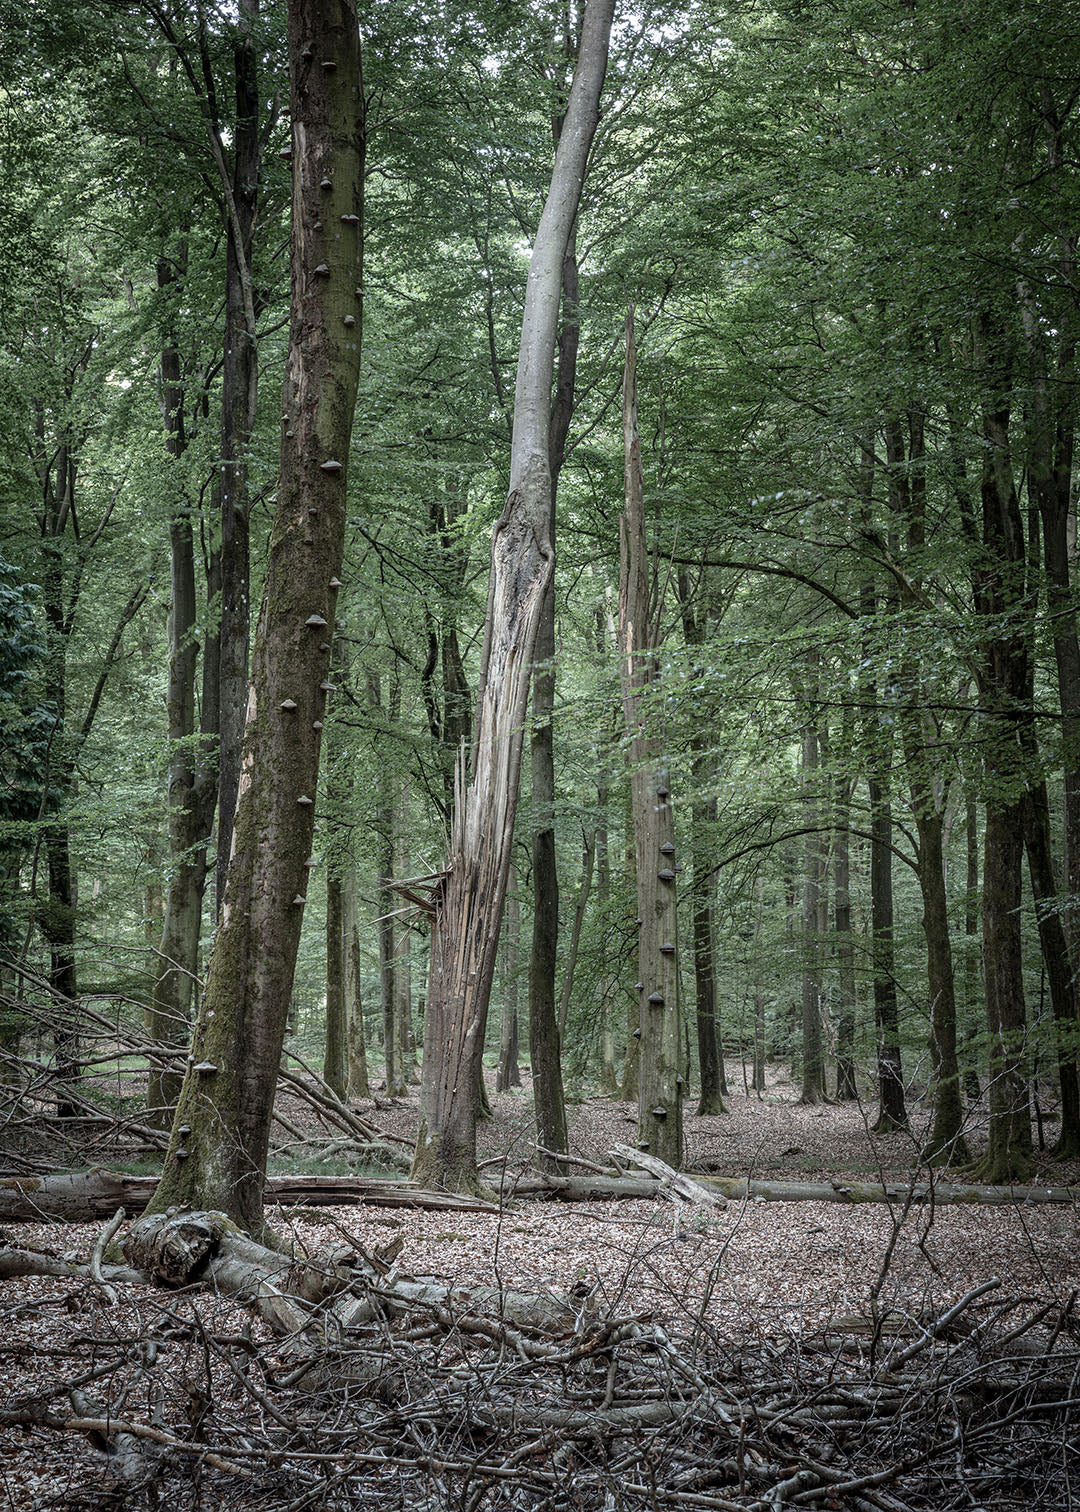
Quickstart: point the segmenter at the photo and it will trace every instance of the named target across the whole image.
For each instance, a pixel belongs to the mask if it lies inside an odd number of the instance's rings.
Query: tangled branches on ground
[[[493,1293],[402,1284],[385,1255],[347,1292],[365,1303],[348,1327],[328,1303],[341,1254],[321,1272],[328,1285],[295,1287],[282,1271],[274,1277],[275,1297],[305,1295],[302,1327],[273,1337],[222,1297],[203,1292],[146,1293],[117,1310],[102,1305],[102,1276],[76,1287],[54,1282],[55,1301],[91,1321],[71,1341],[71,1363],[0,1409],[0,1428],[24,1430],[38,1455],[69,1465],[59,1500],[40,1493],[39,1508],[233,1507],[272,1512],[355,1508],[441,1512],[708,1509],[766,1512],[785,1507],[911,1512],[917,1509],[1067,1508],[1080,1467],[1080,1329],[1072,1306],[1007,1295],[996,1278],[975,1288],[948,1309],[916,1317],[894,1312],[836,1320],[827,1331],[781,1339],[755,1336],[751,1322],[723,1337],[708,1323],[705,1305],[676,1328],[598,1308],[586,1289],[553,1309],[563,1321],[522,1321]],[[0,1359],[20,1347],[7,1326]],[[88,1473],[86,1442],[94,1446],[95,1471]]]

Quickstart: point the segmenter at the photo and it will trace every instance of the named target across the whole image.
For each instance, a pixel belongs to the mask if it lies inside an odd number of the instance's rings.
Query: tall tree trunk
[[[837,1101],[846,1101],[857,1097],[854,1051],[858,1000],[851,912],[850,877],[850,809],[854,778],[842,777],[837,785],[835,826],[836,852],[834,875],[834,909],[838,974],[838,1002],[836,1047]],[[844,748],[850,751],[855,740],[849,705],[844,708]]]
[[[356,1100],[370,1098],[362,997],[360,937],[357,908],[355,872],[350,865],[342,884],[343,929],[345,942],[345,976],[347,1055],[347,1091],[349,1099]]]
[[[695,1008],[700,1084],[698,1115],[713,1115],[725,1112],[722,1093],[723,1060],[718,1031],[713,926],[711,905],[712,887],[710,825],[716,814],[715,800],[708,797],[707,786],[711,774],[710,741],[697,731],[691,737],[691,780],[692,784],[691,831],[692,874],[691,899],[695,985]],[[678,583],[684,639],[692,655],[704,646],[707,628],[707,608],[694,605],[688,571],[684,568],[679,572]],[[699,584],[699,595],[705,591]]]
[[[893,743],[891,722],[886,719],[874,674],[865,670],[860,679],[860,699],[863,705],[870,820],[870,867],[873,992],[877,1038],[877,1074],[879,1105],[874,1131],[885,1134],[908,1126],[899,1031],[899,1014],[895,973],[891,782]],[[859,487],[862,517],[867,529],[873,526],[874,438],[872,434],[859,440],[861,457]],[[860,617],[864,624],[864,667],[871,667],[873,655],[873,624],[879,606],[872,572],[868,571],[860,587]]]
[[[822,826],[819,745],[816,708],[812,705],[804,729],[802,748],[802,774],[805,793],[804,816],[808,832],[805,841],[802,902],[803,965],[802,972],[802,1070],[800,1102],[813,1105],[825,1100],[825,1088],[821,1004],[822,943],[819,931],[819,915],[825,870]]]
[[[975,1104],[981,1096],[978,1066],[978,1052],[979,1024],[985,1020],[985,1005],[981,988],[981,944],[979,936],[980,912],[978,851],[977,801],[973,792],[966,798],[966,859],[964,996],[966,1029],[967,1065],[964,1077],[966,1097]]]
[[[196,750],[192,740],[196,727],[195,689],[198,657],[195,558],[190,506],[181,480],[173,481],[179,495],[170,524],[171,589],[168,624],[169,652],[167,723],[170,746],[168,785],[170,863],[151,1005],[146,1014],[146,1027],[152,1039],[168,1049],[184,1045],[189,1037],[207,871],[207,852],[217,795],[211,740],[215,731],[217,708],[214,659],[210,636],[204,656],[201,731],[203,742]],[[162,406],[166,450],[175,468],[186,450],[183,376],[178,345],[172,337],[165,344],[160,361]],[[148,1083],[148,1123],[162,1130],[170,1126],[182,1078],[174,1063],[151,1061]],[[168,289],[186,269],[186,247],[175,264],[164,257],[158,261],[158,289]]]
[[[912,653],[901,655],[899,720],[911,801],[919,842],[918,873],[922,897],[931,1019],[930,1046],[934,1069],[933,1122],[923,1157],[931,1163],[963,1164],[969,1157],[963,1137],[963,1111],[956,1046],[957,1033],[955,987],[945,879],[944,826],[948,784],[942,773],[946,763],[939,757],[937,731],[928,711],[920,706],[926,672]],[[907,572],[900,598],[904,609],[916,611],[925,542],[925,420],[922,410],[914,406],[907,412],[908,438],[906,449],[902,423],[894,417],[886,426],[889,498],[894,519],[906,530]]]
[[[519,1046],[518,1010],[519,1006],[520,938],[521,931],[520,906],[515,868],[511,865],[508,887],[503,933],[503,994],[500,1024],[500,1051],[496,1077],[496,1093],[522,1085],[518,1062]]]
[[[347,1017],[345,987],[345,946],[342,886],[340,874],[332,867],[328,867],[326,883],[326,912],[325,931],[326,953],[326,1002],[323,1076],[338,1098],[344,1100],[348,1091],[347,1042]]]
[[[359,369],[358,298],[362,260],[363,106],[357,17],[349,0],[289,0],[289,41],[293,144],[292,285],[289,357],[283,405],[286,416],[277,511],[271,538],[265,591],[254,651],[233,849],[226,896],[155,1206],[220,1208],[253,1232],[263,1229],[263,1185],[273,1103],[292,987],[313,834],[321,732],[327,698],[330,642],[343,545],[349,448]]]
[[[216,883],[218,913],[224,900],[231,851],[234,816],[240,781],[247,698],[250,612],[248,449],[255,425],[258,388],[258,362],[253,254],[263,139],[255,39],[260,0],[239,0],[234,58],[236,117],[233,132],[231,175],[222,170],[226,207],[225,331],[222,366],[221,511],[219,671],[220,720],[219,755],[220,788]]]
[[[553,717],[556,680],[555,665],[556,635],[554,571],[544,595],[535,647],[532,696],[531,773],[534,830],[532,843],[533,929],[529,968],[529,1047],[538,1145],[552,1152],[567,1152],[568,1143],[561,1056],[563,1035],[556,1016],[556,975],[558,950],[559,900],[554,821],[555,783]],[[573,410],[579,331],[575,230],[572,226],[562,264],[562,321],[559,333],[556,383],[548,429],[550,486],[549,539],[554,553],[556,538],[556,497]],[[558,1175],[561,1167],[551,1155],[536,1154],[540,1167]],[[553,126],[556,145],[561,134],[562,120],[557,117]]]
[[[985,623],[985,652],[980,673],[980,702],[987,711],[982,722],[985,780],[985,819],[982,917],[987,1021],[990,1039],[990,1126],[987,1150],[976,1168],[980,1179],[992,1183],[1022,1182],[1031,1171],[1033,1157],[1027,1067],[1027,1024],[1023,982],[1020,907],[1026,786],[1015,711],[1023,708],[1029,685],[1028,652],[1021,623],[1024,588],[1025,540],[1010,456],[1007,342],[990,315],[983,314],[977,322],[975,348],[987,392],[982,404],[982,430],[985,449],[980,487],[983,518],[983,563],[978,573],[977,608]]]
[[[575,904],[574,916],[559,999],[558,1024],[560,1044],[565,1044],[569,1007],[571,1003],[582,930],[591,890],[596,848],[596,831],[583,838],[582,871]]]
[[[640,1035],[638,1145],[676,1169],[682,1164],[684,1080],[681,1065],[676,875],[673,813],[667,768],[657,738],[648,731],[648,698],[658,683],[656,607],[651,607],[643,480],[637,417],[636,362],[632,312],[627,317],[623,409],[625,508],[621,522],[619,618],[620,664],[624,717],[630,740],[631,786],[637,890]]]
[[[554,565],[549,531],[551,488],[548,434],[562,268],[598,116],[614,0],[587,0],[579,57],[548,194],[531,256],[516,385],[508,501],[493,537],[478,714],[474,724],[472,772],[467,786],[463,759],[458,762],[448,868],[433,901],[420,1123],[412,1173],[423,1185],[475,1190],[479,1185],[476,1157],[476,1093],[510,861],[519,786],[524,723],[539,617]]]

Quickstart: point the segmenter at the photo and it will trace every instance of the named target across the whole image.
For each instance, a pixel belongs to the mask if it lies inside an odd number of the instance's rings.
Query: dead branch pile
[[[197,1273],[213,1292],[160,1292],[138,1304],[138,1326],[108,1329],[109,1289],[129,1286],[132,1273],[98,1263],[70,1282],[70,1307],[95,1308],[79,1357],[0,1409],[0,1430],[20,1426],[41,1455],[56,1452],[57,1435],[82,1467],[65,1482],[64,1507],[139,1506],[301,1509],[603,1509],[850,1509],[854,1512],[1069,1507],[1080,1470],[1080,1333],[1072,1302],[1031,1307],[990,1279],[949,1307],[917,1316],[886,1312],[838,1320],[824,1333],[786,1339],[720,1336],[707,1320],[707,1298],[675,1328],[598,1305],[595,1295],[531,1299],[489,1288],[465,1290],[403,1275],[392,1252],[370,1254],[352,1242],[331,1255],[297,1264],[216,1226],[211,1215],[183,1216],[163,1246],[142,1219],[122,1245],[129,1262],[183,1284]],[[247,1299],[262,1321],[241,1327],[226,1294]],[[0,1359],[15,1346],[0,1333]],[[87,1442],[98,1463],[87,1474]]]

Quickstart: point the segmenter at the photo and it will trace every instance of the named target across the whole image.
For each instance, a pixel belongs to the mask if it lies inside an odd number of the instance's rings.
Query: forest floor
[[[400,1235],[400,1269],[465,1287],[481,1285],[572,1294],[599,1312],[650,1320],[682,1336],[704,1331],[726,1349],[754,1351],[754,1358],[832,1349],[837,1339],[919,1334],[918,1320],[939,1313],[977,1285],[998,1279],[992,1301],[1005,1321],[1048,1303],[1066,1308],[1080,1287],[1080,1208],[1065,1206],[984,1207],[748,1201],[713,1210],[626,1199],[606,1202],[510,1201],[499,1214],[358,1208],[278,1209],[272,1216],[277,1232],[309,1252],[351,1240],[371,1250]],[[200,1369],[210,1371],[207,1339],[239,1338],[251,1326],[240,1309],[223,1298],[124,1284],[114,1306],[90,1283],[27,1276],[0,1286],[0,1423],[4,1405],[52,1389],[60,1399],[72,1379],[152,1334],[169,1388],[142,1384],[110,1410],[192,1421],[199,1404],[184,1395]],[[687,1118],[687,1164],[727,1175],[815,1179],[824,1176],[896,1177],[917,1170],[917,1141],[906,1133],[874,1138],[858,1106],[801,1107],[790,1081],[774,1079],[763,1099],[734,1090],[725,1116]],[[19,1512],[111,1506],[104,1462],[89,1439],[72,1433],[0,1428],[0,1506]],[[481,1158],[512,1168],[529,1163],[532,1138],[527,1086],[491,1098],[495,1116],[481,1126]],[[632,1141],[633,1109],[613,1098],[591,1097],[571,1106],[571,1152],[602,1163],[611,1144]],[[20,1225],[0,1240],[87,1258],[97,1226]],[[419,1101],[414,1088],[406,1098],[365,1102],[359,1110],[390,1135],[413,1137]],[[1048,1165],[1042,1181],[1075,1181],[1078,1172]],[[217,1409],[228,1414],[231,1388],[223,1376]]]

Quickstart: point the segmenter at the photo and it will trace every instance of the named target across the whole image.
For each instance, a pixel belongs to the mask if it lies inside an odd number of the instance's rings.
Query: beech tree
[[[262,1196],[270,1124],[309,873],[321,736],[329,693],[330,650],[343,549],[349,450],[359,371],[364,121],[358,24],[351,0],[289,0],[289,38],[293,168],[289,363],[282,408],[281,474],[269,563],[254,650],[231,864],[225,901],[155,1205],[218,1207],[254,1233],[262,1228]]]
[[[484,642],[470,774],[460,753],[455,774],[455,799],[446,872],[434,889],[419,1128],[412,1174],[424,1184],[470,1190],[479,1186],[476,1158],[477,1087],[509,869],[519,787],[524,721],[540,612],[554,566],[550,534],[551,476],[548,437],[554,357],[564,258],[577,210],[606,70],[614,0],[587,0],[578,57],[547,196],[531,254],[515,389],[509,497],[493,536]]]

